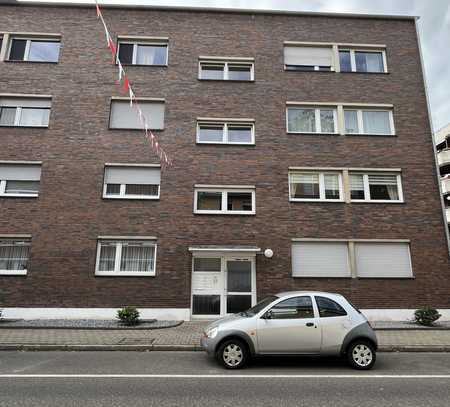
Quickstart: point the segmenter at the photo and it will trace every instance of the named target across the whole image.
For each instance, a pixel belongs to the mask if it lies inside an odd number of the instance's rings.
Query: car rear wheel
[[[249,355],[248,349],[246,345],[243,341],[236,339],[231,339],[222,343],[219,348],[216,354],[216,358],[218,362],[228,369],[239,369],[245,366]]]
[[[347,352],[347,358],[348,362],[353,369],[363,370],[367,370],[371,369],[374,365],[376,360],[376,352],[374,346],[368,341],[361,340],[357,340],[350,345]]]

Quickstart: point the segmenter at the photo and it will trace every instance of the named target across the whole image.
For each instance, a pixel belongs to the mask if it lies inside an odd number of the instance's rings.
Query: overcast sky
[[[435,131],[450,122],[450,0],[140,0],[99,0],[99,4],[136,4],[174,6],[186,6],[257,9],[269,9],[303,11],[342,12],[384,14],[401,14],[421,16],[419,27],[432,112],[433,124]],[[94,3],[94,0],[67,0],[63,2],[88,3]],[[60,0],[49,0],[57,3]]]

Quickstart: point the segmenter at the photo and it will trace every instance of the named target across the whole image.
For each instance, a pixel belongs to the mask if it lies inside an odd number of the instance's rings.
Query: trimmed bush
[[[117,317],[121,322],[122,323],[126,325],[131,326],[139,324],[140,320],[140,314],[136,307],[128,306],[123,308],[117,312]]]
[[[423,307],[415,311],[414,316],[414,322],[420,325],[428,326],[432,326],[441,316],[435,308],[429,307]]]

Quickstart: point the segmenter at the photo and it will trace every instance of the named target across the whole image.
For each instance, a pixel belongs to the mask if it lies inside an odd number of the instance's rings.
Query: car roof
[[[332,297],[338,297],[342,298],[344,297],[340,294],[327,292],[315,291],[284,291],[286,292],[282,292],[275,294],[275,295],[280,298],[297,296],[300,295],[320,295]]]

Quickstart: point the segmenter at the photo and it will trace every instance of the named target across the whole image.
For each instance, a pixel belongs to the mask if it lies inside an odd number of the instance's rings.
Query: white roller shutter
[[[358,277],[387,278],[405,278],[412,277],[412,269],[411,265],[409,243],[365,243],[355,243],[356,271]]]
[[[160,185],[160,167],[115,167],[111,166],[105,168],[105,184],[128,184],[151,185]]]
[[[24,107],[45,108],[51,108],[51,99],[43,98],[23,98],[5,97],[0,99],[0,106],[17,107]]]
[[[351,275],[349,264],[348,251],[348,244],[345,242],[297,242],[292,244],[292,273],[293,277],[350,277]]]
[[[129,101],[123,100],[113,100],[111,104],[110,123],[110,128],[121,129],[143,129],[143,126],[139,120],[138,113],[135,107],[131,107]],[[139,101],[139,105],[149,124],[149,129],[159,130],[164,129],[164,114],[165,106],[164,102],[159,102]]]
[[[284,57],[285,65],[317,66],[323,66],[332,67],[332,47],[321,47],[299,46],[284,46]]]
[[[22,165],[16,164],[10,165],[0,164],[0,180],[17,181],[40,181],[41,171],[41,165]]]

